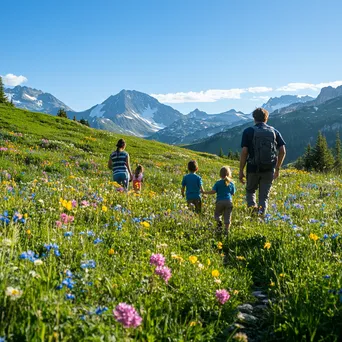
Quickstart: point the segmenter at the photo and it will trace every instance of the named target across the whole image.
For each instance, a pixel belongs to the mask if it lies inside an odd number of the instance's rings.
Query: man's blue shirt
[[[245,147],[249,148],[248,149],[247,172],[255,173],[257,170],[257,166],[255,165],[251,165],[248,161],[248,160],[252,160],[254,157],[253,139],[254,135],[254,128],[252,127],[247,127],[243,132],[241,144],[241,148]],[[281,146],[285,145],[285,142],[281,135],[279,131],[265,123],[259,123],[254,126],[261,127],[263,126],[270,127],[274,130],[276,136],[277,148],[278,150]],[[268,171],[270,170],[266,170],[264,171]]]

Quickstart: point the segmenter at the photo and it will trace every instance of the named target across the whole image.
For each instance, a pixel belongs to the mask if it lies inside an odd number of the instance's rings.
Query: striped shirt
[[[121,152],[114,151],[111,155],[110,157],[112,161],[112,165],[113,175],[123,174],[127,174],[128,175],[127,161],[128,157],[128,153],[124,151],[119,151]]]

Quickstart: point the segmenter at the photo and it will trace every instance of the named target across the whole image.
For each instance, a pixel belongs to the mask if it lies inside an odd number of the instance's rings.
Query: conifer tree
[[[74,116],[73,118],[73,122],[74,120],[76,123],[77,119],[76,121],[76,116]]]
[[[328,147],[328,145],[326,139],[322,134],[323,133],[319,132],[317,139],[316,145],[313,152],[313,166],[316,171],[321,172],[328,172],[333,168],[334,164],[334,158],[331,151]]]
[[[4,91],[4,87],[1,75],[0,78],[0,104],[8,104],[8,100],[6,96]]]
[[[342,163],[341,146],[341,142],[339,132],[338,130],[336,134],[335,149],[335,156],[334,171],[335,169],[336,173],[341,174],[342,172]]]
[[[239,161],[240,159],[240,155],[238,151],[237,150],[234,154],[234,158],[232,159],[237,160]]]
[[[57,113],[57,116],[60,117],[64,118],[68,118],[67,115],[67,114],[64,108],[60,108]]]
[[[224,156],[223,150],[222,147],[220,148],[219,157],[223,158]]]
[[[81,120],[79,122],[84,125],[86,125],[86,120],[83,118],[81,118]]]
[[[234,159],[233,156],[234,158],[232,150],[229,150],[228,153],[227,157],[229,157],[227,158],[231,160]]]
[[[309,143],[306,148],[305,155],[304,153],[303,160],[303,166],[306,171],[308,171],[312,170],[313,166],[313,151],[311,147],[311,144]]]

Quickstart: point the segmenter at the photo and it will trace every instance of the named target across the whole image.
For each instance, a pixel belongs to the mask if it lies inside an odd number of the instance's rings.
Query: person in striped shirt
[[[115,146],[117,147],[116,151],[112,152],[109,159],[108,164],[108,168],[113,171],[113,180],[123,186],[127,191],[129,182],[132,180],[132,172],[130,166],[130,161],[129,154],[125,151],[126,145],[124,139],[120,139]]]

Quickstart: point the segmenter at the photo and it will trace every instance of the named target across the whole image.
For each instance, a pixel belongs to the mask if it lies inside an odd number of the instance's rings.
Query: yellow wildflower
[[[283,278],[284,276],[285,278],[285,273],[280,273],[279,276]]]
[[[264,249],[268,249],[269,250],[271,246],[271,243],[270,242],[266,242],[264,245]]]
[[[192,264],[195,264],[198,260],[199,259],[195,256],[191,256],[190,255],[189,260]]]
[[[239,293],[239,291],[238,290],[234,290],[233,293],[234,295],[238,295]]]
[[[26,232],[29,236],[31,234],[31,230],[29,229],[27,229]]]
[[[319,238],[316,234],[310,233],[309,236],[309,238],[316,242]]]
[[[103,205],[102,206],[102,210],[103,212],[107,212],[108,210],[107,206]]]
[[[139,223],[143,226],[143,227],[148,228],[150,227],[150,223],[145,221]]]
[[[215,269],[215,270],[212,271],[212,276],[216,278],[219,277],[220,273],[219,271]]]
[[[272,280],[270,283],[271,288],[272,287],[276,285],[275,284]]]
[[[209,267],[211,263],[210,259],[207,259],[207,264]]]
[[[220,249],[222,249],[223,244],[221,243],[223,242],[218,242],[217,244],[217,248]]]
[[[197,325],[197,322],[195,321],[191,321],[190,324],[191,328],[192,327]]]
[[[108,253],[109,255],[113,255],[115,251],[114,250],[112,247],[111,249],[109,249]]]
[[[236,256],[236,259],[240,261],[242,261],[246,260],[244,256]]]

